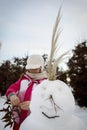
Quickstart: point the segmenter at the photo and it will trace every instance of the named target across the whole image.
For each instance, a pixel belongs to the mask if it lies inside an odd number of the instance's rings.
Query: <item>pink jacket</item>
[[[31,99],[32,90],[35,85],[38,84],[45,79],[45,78],[38,80],[33,81],[33,79],[27,75],[26,74],[24,75],[17,81],[11,85],[8,89],[6,93],[6,97],[9,99],[12,94],[16,94],[20,99],[21,102],[26,101],[30,101]],[[18,109],[20,113],[20,118],[17,113],[14,114],[15,120],[18,124],[19,123],[23,122],[26,117],[30,114],[30,109],[28,110],[20,110],[20,108],[18,108]]]

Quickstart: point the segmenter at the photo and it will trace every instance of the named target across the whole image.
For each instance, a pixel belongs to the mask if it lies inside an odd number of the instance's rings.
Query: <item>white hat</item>
[[[43,69],[44,65],[44,60],[42,56],[40,55],[31,55],[27,60],[26,70],[27,69],[36,69],[42,67]]]

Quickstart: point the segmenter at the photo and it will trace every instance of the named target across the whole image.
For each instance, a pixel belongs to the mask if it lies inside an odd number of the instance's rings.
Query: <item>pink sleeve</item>
[[[11,94],[16,94],[16,92],[20,89],[20,85],[21,79],[20,79],[11,85],[9,87],[6,92],[6,97],[9,98],[7,97]]]

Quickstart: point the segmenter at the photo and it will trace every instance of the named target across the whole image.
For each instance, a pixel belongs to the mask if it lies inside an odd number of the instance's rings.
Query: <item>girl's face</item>
[[[29,69],[28,71],[31,73],[36,73],[34,74],[39,73],[41,72],[41,68],[36,68],[38,69]]]

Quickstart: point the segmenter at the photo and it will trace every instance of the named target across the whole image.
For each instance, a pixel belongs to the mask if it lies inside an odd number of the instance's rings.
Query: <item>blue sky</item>
[[[2,43],[2,47],[0,51],[0,63],[4,60],[13,58],[15,56],[21,57],[25,57],[27,54],[29,55],[33,53],[37,53],[44,54],[44,53],[49,54],[50,50],[51,42],[52,30],[54,25],[58,10],[62,3],[62,10],[61,12],[62,16],[60,26],[62,30],[61,37],[60,35],[59,43],[61,47],[60,49],[60,53],[73,49],[76,44],[76,43],[80,42],[85,39],[87,39],[87,0],[0,0],[0,42]]]

